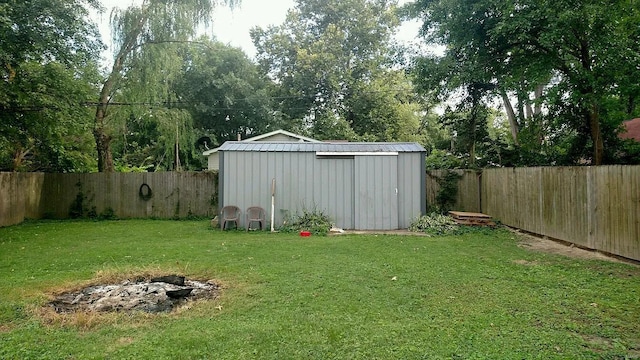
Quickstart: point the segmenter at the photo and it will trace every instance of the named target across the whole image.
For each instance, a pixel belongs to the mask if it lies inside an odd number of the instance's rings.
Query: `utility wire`
[[[137,106],[160,107],[166,107],[178,105],[211,105],[220,102],[215,100],[210,102],[188,101],[140,102],[109,102],[108,106]],[[18,112],[34,112],[46,110],[57,110],[60,108],[55,105],[43,105],[41,106],[29,105],[13,107],[4,107],[0,108],[1,111]],[[292,95],[290,96],[272,96],[261,98],[268,100],[286,100],[290,99],[307,100],[316,101],[317,95]],[[369,94],[392,93],[400,95],[415,95],[415,92],[407,89],[389,89],[385,90],[379,90],[362,92],[365,94]],[[247,107],[241,107],[231,106],[229,107],[218,107],[210,108],[210,110],[243,110]],[[88,101],[77,104],[79,106],[94,107],[102,104],[98,102]],[[232,101],[237,102],[253,100],[246,96],[245,98],[232,99]],[[292,106],[291,110],[298,110],[307,108],[293,108]]]

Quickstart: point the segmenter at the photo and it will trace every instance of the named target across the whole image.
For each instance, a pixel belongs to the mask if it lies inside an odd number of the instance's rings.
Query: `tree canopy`
[[[567,161],[590,158],[595,165],[612,160],[616,143],[615,130],[622,120],[637,114],[638,87],[628,79],[638,77],[640,53],[638,43],[640,33],[634,23],[638,22],[639,10],[631,0],[603,1],[593,0],[582,1],[484,0],[467,1],[455,0],[420,0],[411,5],[414,14],[424,20],[423,32],[427,40],[447,46],[443,58],[421,58],[417,63],[420,84],[425,91],[436,91],[446,95],[457,89],[462,89],[469,94],[480,92],[486,97],[499,96],[504,100],[507,112],[510,117],[514,140],[518,143],[518,132],[525,127],[538,133],[530,138],[537,141],[539,149],[544,149],[551,140],[564,141],[562,154],[571,155]],[[516,99],[517,105],[514,110],[509,99]],[[591,154],[585,153],[584,149],[591,149]]]
[[[276,108],[291,130],[303,132],[320,139],[377,140],[402,140],[401,134],[414,134],[419,131],[420,121],[414,99],[412,85],[402,71],[394,68],[395,46],[391,38],[400,23],[394,1],[382,0],[356,0],[340,1],[300,0],[288,14],[283,24],[265,29],[254,28],[251,33],[257,52],[258,62],[264,72],[269,75],[276,85],[273,92]]]
[[[110,101],[126,85],[130,94],[139,94],[139,91],[130,91],[135,88],[148,95],[153,91],[157,94],[167,93],[170,84],[166,81],[144,81],[132,82],[127,80],[134,76],[140,79],[151,78],[158,79],[175,77],[176,73],[170,71],[180,69],[180,65],[175,63],[175,56],[163,56],[168,53],[158,51],[158,46],[183,45],[192,41],[197,32],[198,26],[207,24],[218,2],[214,0],[145,0],[139,5],[132,5],[125,9],[116,9],[112,15],[112,27],[115,46],[113,67],[102,85],[97,103],[93,133],[95,138],[98,157],[98,171],[115,171],[111,147],[112,135],[110,134],[108,112]],[[225,0],[224,4],[235,5],[235,0]]]
[[[55,171],[87,171],[92,168],[93,158],[91,150],[87,149],[87,124],[90,117],[84,104],[95,94],[91,85],[98,79],[97,58],[102,47],[96,28],[88,19],[88,7],[98,8],[98,2],[93,0],[37,0],[15,1],[9,0],[0,4],[0,37],[2,44],[0,51],[0,170]]]
[[[281,128],[323,140],[378,141],[417,141],[427,148],[432,166],[499,166],[640,163],[637,143],[618,139],[622,121],[640,116],[640,26],[640,8],[631,0],[596,1],[540,0],[417,0],[398,9],[397,0],[297,0],[282,24],[250,30],[258,54],[253,60],[241,50],[200,34],[217,6],[236,6],[238,0],[143,0],[111,12],[113,63],[101,74],[98,59],[103,46],[95,25],[89,19],[89,10],[100,10],[100,0],[4,0],[0,5],[0,171],[143,171],[197,169],[204,167],[203,151],[235,138],[252,136]],[[393,40],[404,14],[422,19],[422,38],[429,44],[443,45],[443,55],[420,55]]]
[[[198,40],[203,46],[195,46],[187,48],[184,56],[181,75],[176,84],[179,100],[193,116],[194,126],[201,136],[209,139],[208,146],[217,146],[228,140],[235,140],[239,134],[244,138],[274,130],[278,125],[275,120],[268,91],[269,81],[259,72],[258,68],[241,49],[210,40],[205,37]]]

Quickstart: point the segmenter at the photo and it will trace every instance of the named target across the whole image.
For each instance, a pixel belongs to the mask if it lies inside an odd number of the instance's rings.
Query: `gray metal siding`
[[[397,180],[398,156],[355,156],[355,163],[355,221],[355,229],[385,230],[398,229],[398,185]]]
[[[337,226],[347,229],[353,229],[353,159],[316,159],[315,153],[247,152],[225,151],[222,157],[225,171],[222,178],[223,205],[236,205],[242,209],[243,215],[240,227],[244,226],[244,212],[248,206],[262,206],[267,214],[267,222],[270,223],[271,211],[271,180],[276,178],[276,187],[274,219],[276,228],[281,225],[287,210],[290,215],[301,214],[304,209],[310,210],[316,208],[325,212],[335,219]]]
[[[255,148],[240,150],[220,150],[221,179],[220,184],[220,205],[236,205],[242,209],[243,215],[240,227],[244,226],[244,212],[248,206],[260,206],[265,209],[268,223],[271,215],[271,180],[276,179],[275,213],[275,227],[280,226],[287,212],[292,216],[314,208],[325,212],[335,220],[337,226],[346,229],[377,230],[407,228],[412,220],[425,211],[425,193],[424,152],[399,152],[395,155],[356,155],[352,157],[319,156],[310,151],[284,151],[285,147],[294,146],[298,144],[280,144],[284,148],[270,146],[271,151]],[[398,149],[406,144],[395,144],[394,148]],[[237,143],[238,146],[245,146],[249,143]],[[407,150],[415,147],[407,146]]]
[[[314,172],[311,176],[313,180],[311,186],[307,186],[307,191],[313,193],[313,200],[318,208],[326,211],[336,222],[336,226],[345,229],[355,229],[353,200],[354,184],[354,159],[340,159],[330,158],[328,159],[315,159],[315,165]]]
[[[398,198],[398,206],[399,228],[408,228],[412,220],[421,215],[423,211],[423,204],[426,200],[425,189],[423,185],[423,179],[426,175],[422,170],[424,167],[423,157],[421,153],[403,153],[398,156],[398,187],[399,191]]]

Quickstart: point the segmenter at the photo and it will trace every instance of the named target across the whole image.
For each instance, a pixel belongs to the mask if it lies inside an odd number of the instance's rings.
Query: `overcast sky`
[[[211,29],[205,31],[210,35],[214,35],[218,41],[242,48],[250,57],[255,57],[255,49],[250,38],[249,31],[254,26],[265,28],[269,25],[278,25],[283,23],[288,9],[294,7],[294,0],[242,0],[241,5],[233,10],[221,6],[216,9]],[[125,7],[133,3],[140,3],[140,0],[103,0],[102,3],[106,10],[104,14],[95,16],[95,20],[100,28],[104,43],[110,46],[109,14],[114,6]],[[415,43],[420,24],[416,21],[404,23],[397,35],[398,40],[407,43]],[[103,55],[111,59],[111,53]],[[399,3],[405,3],[409,0],[400,0]]]

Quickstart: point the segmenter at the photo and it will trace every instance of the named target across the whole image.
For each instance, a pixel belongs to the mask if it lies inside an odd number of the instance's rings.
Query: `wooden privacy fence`
[[[42,217],[43,210],[42,191],[45,177],[45,173],[0,173],[0,226],[6,226],[21,223],[26,218],[31,218],[36,219]]]
[[[99,214],[111,213],[120,218],[181,218],[189,216],[200,216],[213,217],[217,211],[217,173],[205,172],[162,172],[158,173],[105,173],[71,174],[15,173],[0,173],[0,227],[20,223],[26,218],[68,218],[71,211]]]
[[[479,173],[468,170],[453,170],[460,175],[457,185],[458,192],[453,210],[483,212],[509,226],[572,243],[587,248],[594,249],[640,261],[640,166],[599,166],[595,167],[551,167],[486,169]],[[440,186],[437,179],[443,179],[449,170],[435,170],[427,173],[427,205],[437,205],[436,199]]]
[[[585,247],[633,259],[640,260],[640,166],[600,166],[596,167],[550,167],[487,169],[482,172],[481,200],[483,212],[499,220],[504,224],[534,233],[569,242]]]
[[[458,192],[454,209],[463,211],[484,212],[507,225],[531,232],[640,261],[640,166],[599,166],[595,167],[552,167],[487,169],[480,173],[468,170],[456,170],[461,176],[458,182]],[[116,216],[123,218],[146,217],[171,218],[191,215],[212,217],[217,211],[217,174],[208,172],[166,172],[162,173],[62,174],[24,173],[0,173],[0,226],[17,224],[28,218],[38,219],[44,217],[65,218],[81,198],[83,210],[102,214],[110,208]],[[435,204],[439,186],[437,179],[445,176],[446,170],[428,171],[427,182],[427,204]]]
[[[432,207],[438,204],[437,198],[441,187],[441,183],[445,178],[449,172],[454,172],[459,176],[457,183],[457,192],[455,202],[452,208],[457,210],[473,212],[481,212],[480,192],[481,178],[481,172],[473,170],[429,170],[427,173],[426,183],[427,187],[426,192],[428,206]]]

